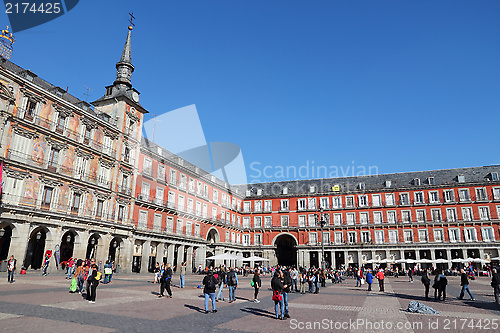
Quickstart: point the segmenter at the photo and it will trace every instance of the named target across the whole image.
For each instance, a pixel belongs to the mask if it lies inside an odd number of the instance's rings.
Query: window
[[[447,221],[450,222],[456,222],[457,220],[457,216],[456,209],[454,208],[447,208],[446,211],[447,217]]]
[[[396,212],[394,211],[388,211],[387,214],[387,223],[396,223]]]
[[[419,242],[428,242],[428,231],[425,229],[419,229],[418,232]]]
[[[243,228],[250,228],[250,217],[243,217]]]
[[[335,232],[334,235],[334,240],[336,244],[342,244],[343,242],[343,236],[342,232]]]
[[[349,225],[354,225],[355,223],[355,213],[347,213],[346,216],[346,224]]]
[[[423,210],[416,210],[416,218],[417,222],[418,222],[422,223],[426,221],[426,215],[425,210],[421,209]]]
[[[250,245],[250,235],[248,234],[243,234],[242,242],[242,246],[243,245],[245,246]]]
[[[288,193],[288,188],[286,187],[285,186],[282,190],[282,194],[287,195]]]
[[[56,171],[59,157],[59,150],[57,149],[52,148],[51,151],[49,158],[49,162],[48,165],[49,169],[52,169],[52,171]]]
[[[195,224],[195,231],[194,235],[197,237],[200,237],[200,232],[201,228],[200,224]],[[239,234],[238,235],[239,237]]]
[[[208,214],[208,208],[207,204],[203,204],[202,212],[202,216],[203,218],[207,218]]]
[[[410,223],[411,221],[411,211],[402,211],[401,214],[402,222],[405,223]]]
[[[150,184],[143,181],[141,189],[142,199],[143,200],[147,201],[149,199],[150,193]]]
[[[230,233],[231,232],[227,231],[225,233],[225,242],[230,242]]]
[[[58,118],[58,120],[56,126],[56,132],[62,134],[63,134],[66,120],[66,118],[60,114]]]
[[[327,245],[330,244],[330,233],[328,232],[323,232],[323,236],[321,240],[322,242],[323,243]]]
[[[368,205],[368,196],[366,195],[359,195],[358,198],[359,207],[367,207]]]
[[[360,218],[360,224],[363,224],[364,225],[368,224],[369,217],[368,212],[362,212],[359,214]]]
[[[373,215],[373,220],[374,224],[381,224],[382,222],[382,212],[374,212]]]
[[[454,202],[455,200],[455,198],[453,190],[445,190],[443,193],[444,197],[444,201],[447,202]]]
[[[498,181],[499,179],[498,173],[496,172],[492,172],[490,176],[490,179],[493,181]]]
[[[267,212],[271,212],[272,210],[272,202],[271,200],[268,200],[264,201],[264,211]]]
[[[489,207],[478,207],[479,215],[480,220],[484,221],[486,220],[490,220],[490,214]]]
[[[333,214],[333,224],[338,226],[342,224],[342,214],[338,213],[334,213],[336,214]]]
[[[464,231],[464,240],[467,242],[473,242],[477,241],[477,237],[476,230],[475,228],[465,228]]]
[[[413,231],[411,230],[403,230],[403,235],[405,243],[406,242],[413,242]]]
[[[158,180],[165,181],[165,177],[166,171],[165,165],[159,164],[158,167],[158,171],[157,176]]]
[[[86,126],[84,132],[83,142],[84,144],[88,144],[90,140],[91,134],[91,130],[90,128]],[[130,150],[127,146],[124,151],[124,161],[127,162],[129,161]]]
[[[47,208],[51,207],[50,206],[53,190],[53,188],[49,187],[44,187],[42,199],[42,207]]]
[[[33,120],[36,110],[37,104],[37,102],[33,100],[27,99],[24,117],[24,119],[31,120]]]
[[[464,207],[466,208],[462,208],[462,219],[465,221],[473,221],[473,212],[471,207]]]
[[[251,211],[251,202],[247,201],[246,201],[244,202],[243,203],[243,212],[248,213]]]
[[[124,213],[125,207],[121,205],[119,205],[118,210],[118,218],[117,216],[118,221],[123,221],[124,217]]]
[[[187,205],[187,211],[189,214],[193,214],[194,204],[194,200],[190,198],[188,198]]]
[[[186,221],[186,227],[185,234],[191,236],[192,232],[192,222],[190,221]]]
[[[492,191],[494,200],[500,200],[500,188],[493,188]]]
[[[82,195],[78,193],[74,193],[72,202],[72,206],[71,208],[72,212],[78,213],[80,205],[81,196]]]
[[[171,191],[168,192],[167,203],[167,207],[170,208],[174,208],[175,206],[175,193]]]
[[[262,218],[263,217],[258,216],[254,217],[254,228],[262,228]]]
[[[434,242],[443,242],[444,240],[443,229],[434,229],[433,234],[434,232]]]
[[[317,243],[317,233],[315,232],[310,232],[309,235],[309,245],[316,245]]]
[[[449,234],[449,238],[450,242],[460,242],[460,230],[457,228],[452,228],[448,229]]]
[[[156,204],[162,206],[163,204],[164,192],[164,188],[157,187],[156,192]]]
[[[183,227],[184,229],[184,225],[183,220],[178,218],[177,220],[176,229],[176,233],[178,234],[182,234],[184,232]]]
[[[409,194],[407,193],[401,193],[400,196],[400,205],[409,205],[410,203],[409,198]]]
[[[395,205],[394,194],[390,193],[386,193],[388,194],[385,194],[385,198],[386,204],[387,206],[391,206]]]
[[[375,236],[375,243],[378,244],[383,244],[384,242],[384,231],[382,230],[376,230],[374,234]]]
[[[365,190],[366,186],[365,187],[365,183],[359,183],[358,185],[358,189],[363,190]]]
[[[372,199],[373,205],[374,207],[378,207],[381,206],[381,196],[378,194],[374,195],[372,195]]]
[[[391,182],[392,184],[391,180],[386,180],[384,183],[384,184],[386,188],[390,188],[391,186]]]
[[[103,209],[104,201],[100,199],[98,199],[97,202],[96,217],[102,217],[103,215]]]
[[[289,209],[289,203],[288,199],[283,199],[282,201],[281,199],[281,203],[280,210],[283,211],[288,211]]]
[[[195,180],[193,178],[189,178],[189,189],[188,187],[189,192],[194,193],[195,191]]]
[[[361,242],[364,243],[369,243],[371,241],[370,236],[370,235],[369,231],[362,231],[360,235],[361,235]]]
[[[315,210],[316,208],[316,198],[308,198],[308,209],[311,210]]]
[[[431,191],[433,192],[429,192],[429,202],[432,203],[439,203],[439,193],[436,191]]]
[[[170,169],[169,183],[173,185],[176,185],[177,183],[177,174],[176,170]]]
[[[342,198],[340,197],[333,197],[332,200],[332,207],[335,208],[342,208]]]
[[[262,189],[257,189],[257,195],[260,196],[262,195]]]
[[[178,201],[178,209],[183,212],[185,211],[185,200],[184,196],[180,195],[179,194]]]
[[[262,212],[262,201],[255,201],[254,204],[254,212]]]
[[[281,218],[281,226],[284,227],[288,227],[289,225],[289,217],[286,215],[282,215]]]
[[[147,225],[147,223],[148,211],[144,210],[140,210],[139,213],[138,224],[138,228],[146,229]]]
[[[421,182],[420,178],[417,178],[413,179],[413,185],[418,186],[422,185],[421,184]]]
[[[315,186],[310,186],[309,188],[309,192],[312,193],[316,192],[315,191]]]
[[[162,230],[161,229],[162,219],[162,215],[160,214],[155,213],[154,216],[153,226],[153,230],[158,231]]]
[[[347,240],[349,244],[353,244],[357,242],[357,237],[356,232],[347,232]]]
[[[212,219],[214,222],[217,218],[217,209],[216,207],[212,207]]]
[[[457,181],[460,183],[464,183],[465,181],[465,175],[458,175],[457,177]]]
[[[352,196],[347,196],[346,199],[346,207],[350,208],[354,207],[354,197]]]
[[[389,230],[388,234],[389,236],[389,243],[393,244],[397,244],[398,242],[398,231],[396,230]]]
[[[254,234],[254,245],[261,245],[262,243],[262,234]]]
[[[213,197],[212,199],[214,203],[218,203],[218,199],[219,195],[218,196],[218,191],[219,190],[215,189],[213,191]]]
[[[308,217],[308,225],[312,227],[318,226],[317,225],[316,220],[316,216],[313,214],[309,214]]]
[[[202,196],[203,192],[203,185],[202,183],[198,181],[197,184],[197,194],[198,196]]]
[[[466,201],[470,201],[469,190],[467,189],[460,189],[459,192],[459,199],[461,202]]]
[[[264,219],[264,227],[267,228],[271,228],[272,226],[272,216],[265,216]]]
[[[492,227],[483,227],[485,228],[481,228],[482,239],[484,242],[488,242],[495,241],[495,237],[494,232]]]
[[[486,189],[484,188],[477,188],[475,189],[476,195],[476,200],[479,201],[484,201],[488,200],[488,195],[487,197]]]
[[[329,209],[329,198],[327,197],[322,197],[324,198],[320,198],[320,208],[325,209]]]
[[[298,199],[297,206],[297,210],[305,210],[306,208],[306,199]]]
[[[441,210],[439,209],[432,209],[431,211],[432,221],[435,222],[440,222],[442,220],[441,215]]]
[[[430,185],[435,185],[435,182],[434,177],[428,177],[427,179],[427,183]]]
[[[144,159],[143,170],[143,174],[148,176],[152,176],[152,160],[146,158]]]
[[[306,227],[306,215],[299,215],[298,218],[298,226],[301,227]]]
[[[174,221],[173,217],[169,216],[167,216],[166,224],[166,228],[168,232],[173,232]]]
[[[421,204],[425,203],[424,199],[424,195],[423,192],[415,192],[414,196],[415,198],[415,204]]]

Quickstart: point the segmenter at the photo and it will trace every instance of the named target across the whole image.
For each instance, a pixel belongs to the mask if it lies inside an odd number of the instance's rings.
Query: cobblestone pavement
[[[500,306],[493,303],[492,289],[489,285],[490,278],[480,278],[471,282],[470,287],[475,297],[475,301],[457,299],[460,289],[458,277],[449,277],[447,302],[425,301],[423,297],[423,287],[417,276],[413,284],[405,278],[388,278],[384,294],[378,291],[378,285],[374,284],[372,292],[366,292],[366,285],[356,289],[354,280],[348,279],[343,285],[334,285],[330,283],[317,294],[290,293],[290,319],[284,321],[274,320],[274,303],[271,299],[270,276],[263,277],[263,287],[260,293],[261,303],[249,302],[253,297],[253,290],[250,286],[250,278],[239,277],[240,283],[236,293],[237,301],[231,304],[224,302],[217,303],[218,313],[204,314],[204,300],[201,289],[196,289],[203,277],[198,275],[187,275],[185,289],[173,287],[173,298],[158,298],[159,285],[152,283],[152,275],[115,275],[112,284],[98,286],[96,304],[85,302],[80,295],[69,293],[69,281],[61,274],[52,274],[44,278],[37,272],[30,272],[24,276],[17,275],[15,283],[8,285],[5,273],[0,274],[0,332],[26,331],[47,332],[67,332],[77,330],[96,332],[269,332],[289,332],[303,329],[330,332],[432,332],[436,331],[471,332],[498,332],[500,328]],[[438,315],[425,315],[411,314],[404,311],[411,300],[421,301],[439,311]],[[174,275],[174,283],[178,281],[178,275]],[[227,299],[228,292],[225,288],[224,294]]]

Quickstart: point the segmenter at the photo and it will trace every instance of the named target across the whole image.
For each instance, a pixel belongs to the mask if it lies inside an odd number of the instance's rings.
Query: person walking
[[[43,270],[43,272],[42,276],[46,276],[48,275],[47,270],[50,262],[50,258],[51,258],[50,254],[47,253],[45,256],[45,257],[42,270]]]
[[[217,287],[217,282],[216,278],[215,278],[212,270],[209,270],[207,275],[203,279],[202,283],[204,286],[204,294],[205,302],[204,300],[205,310],[205,314],[209,313],[208,308],[208,304],[209,298],[212,302],[212,313],[216,313],[217,312],[216,307],[215,295],[215,291]],[[185,265],[184,265],[180,267],[185,267]]]
[[[76,279],[77,283],[77,289],[79,294],[81,294],[83,289],[85,278],[86,273],[85,269],[83,265],[84,264],[83,260],[79,259],[78,259],[76,263],[76,268],[73,277]]]
[[[72,279],[72,277],[74,270],[74,260],[73,258],[69,258],[67,262],[67,274],[66,279]]]
[[[92,273],[88,278],[87,280],[89,283],[90,288],[89,289],[90,292],[87,294],[87,298],[86,299],[90,302],[88,303],[94,304],[96,299],[96,290],[99,283],[101,277],[101,273],[98,271],[98,267],[95,263],[91,265]]]
[[[218,273],[218,279],[217,277],[218,285],[218,291],[216,299],[216,301],[220,301],[224,302],[223,292],[226,276],[225,270],[222,268],[221,268]]]
[[[166,290],[168,294],[168,298],[172,298],[171,284],[172,274],[173,274],[170,263],[167,263],[167,264],[164,269],[162,276],[160,280],[160,295],[158,295],[159,298],[164,297],[164,291]]]
[[[279,270],[275,270],[273,277],[271,281],[271,286],[273,291],[273,295],[272,300],[274,301],[275,305],[275,317],[276,319],[285,320],[284,313],[284,302],[283,298],[282,293],[283,288],[286,287],[283,283],[281,279],[281,273]],[[279,314],[278,312],[278,305],[280,309],[280,310]]]
[[[230,267],[230,271],[229,272],[226,276],[226,280],[225,282],[229,289],[229,303],[232,303],[236,301],[235,294],[236,289],[238,286],[238,280],[237,275],[233,267]]]
[[[291,281],[290,269],[280,272],[282,273],[281,277],[283,281],[284,285],[282,291],[284,307],[284,317],[286,318],[290,318],[289,311],[289,307],[288,302],[289,298],[289,294],[291,286],[292,280]]]
[[[377,280],[378,278],[379,286],[379,290],[380,292],[384,292],[384,281],[385,277],[383,269],[379,269],[379,270],[376,275]]]
[[[438,290],[438,295],[437,300],[440,301],[442,296],[442,301],[445,301],[446,299],[446,293],[447,279],[446,277],[441,270],[438,270],[437,282]]]
[[[256,303],[260,303],[260,301],[258,299],[258,294],[261,287],[260,269],[256,269],[252,280],[254,285],[254,300],[252,300]]]
[[[14,275],[15,273],[17,260],[14,257],[14,255],[11,255],[11,256],[7,263],[8,273],[8,283],[13,283],[14,281]]]
[[[373,280],[373,276],[371,270],[368,270],[367,274],[366,272],[366,283],[368,284],[368,288],[367,291],[371,291]]]
[[[160,272],[161,268],[158,262],[156,262],[155,267],[153,270],[154,275],[154,279],[153,283],[156,284],[156,283],[160,283]]]
[[[103,284],[107,284],[110,283],[110,277],[112,273],[112,265],[108,259],[104,265],[104,277]]]
[[[491,285],[494,291],[495,303],[498,304],[499,304],[500,292],[500,274],[496,268],[495,267],[492,271],[492,276]]]
[[[187,269],[187,265],[186,267],[187,262],[183,262],[180,268],[180,285],[179,283],[180,288],[184,288],[185,286],[185,277]]]
[[[425,270],[424,271],[421,280],[422,284],[424,285],[425,291],[425,299],[428,300],[429,300],[429,295],[430,279],[428,275],[428,273],[427,269]]]
[[[413,283],[413,271],[411,267],[408,270],[408,274],[409,282],[412,283]]]
[[[469,295],[471,300],[475,300],[475,299],[472,293],[469,288],[469,278],[464,269],[461,269],[461,292],[459,297],[457,298],[461,300],[462,300],[466,290]]]
[[[356,272],[356,287],[360,287],[362,286],[361,281],[361,280],[363,277],[363,273],[361,269],[362,268],[358,268]]]

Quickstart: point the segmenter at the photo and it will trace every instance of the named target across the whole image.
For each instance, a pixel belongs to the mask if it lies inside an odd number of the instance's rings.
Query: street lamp
[[[36,237],[37,240],[40,240],[42,236],[42,234],[39,230],[39,232],[37,232]]]
[[[71,242],[71,236],[69,233],[66,238],[66,242],[69,243]]]
[[[325,269],[325,264],[324,243],[324,235],[323,231],[324,225],[326,225],[329,221],[329,214],[324,212],[323,213],[323,208],[320,208],[320,212],[319,214],[315,214],[316,225],[320,224],[321,230],[321,238],[322,250],[321,265],[322,269]]]
[[[5,230],[4,229],[0,229],[0,238],[4,236],[5,232]]]

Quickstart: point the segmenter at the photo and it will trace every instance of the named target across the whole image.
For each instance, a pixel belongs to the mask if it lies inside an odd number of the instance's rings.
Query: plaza
[[[308,330],[331,332],[390,332],[396,329],[400,332],[428,332],[452,330],[456,332],[497,332],[500,318],[500,306],[493,303],[492,290],[489,277],[481,277],[471,282],[470,287],[477,301],[458,300],[460,277],[449,277],[446,302],[424,301],[423,294],[424,289],[417,276],[412,284],[404,277],[386,279],[386,293],[377,292],[378,288],[374,283],[373,292],[366,292],[366,284],[359,288],[355,288],[355,279],[346,279],[343,284],[332,284],[327,281],[327,287],[321,289],[319,294],[290,293],[290,319],[283,321],[274,320],[274,304],[271,299],[270,275],[262,277],[261,303],[253,303],[253,290],[250,286],[250,277],[239,277],[240,284],[236,291],[237,302],[230,304],[223,302],[217,302],[217,313],[203,314],[204,302],[202,290],[197,288],[202,279],[203,275],[186,275],[186,288],[178,289],[179,274],[173,276],[173,299],[158,298],[159,284],[152,284],[153,276],[140,274],[115,274],[111,285],[99,284],[95,305],[83,300],[80,295],[69,293],[69,282],[60,271],[43,278],[39,273],[32,272],[27,275],[16,275],[16,282],[8,285],[4,274],[0,274],[0,332],[23,331],[50,332],[86,331],[93,332],[285,332]],[[438,315],[427,315],[411,314],[404,311],[412,300],[420,301],[438,311]],[[223,294],[227,298],[227,288]]]

